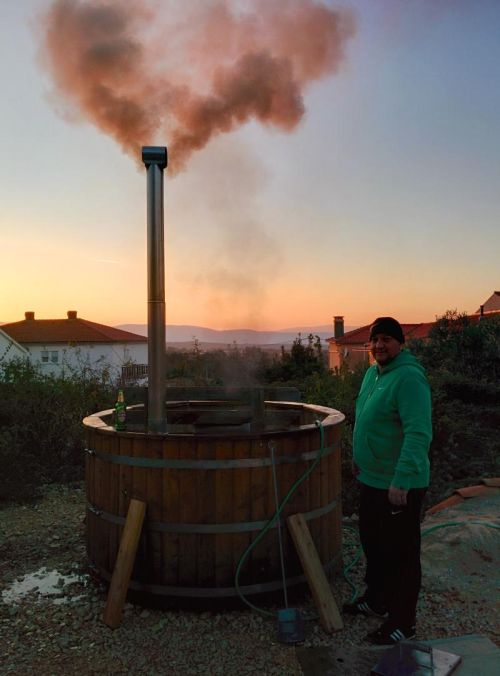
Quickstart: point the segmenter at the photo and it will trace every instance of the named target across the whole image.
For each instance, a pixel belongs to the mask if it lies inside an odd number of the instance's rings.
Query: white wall
[[[135,344],[120,343],[110,344],[99,344],[95,343],[79,344],[74,347],[59,343],[47,344],[36,344],[24,345],[28,350],[31,362],[38,365],[43,373],[60,374],[64,372],[80,371],[84,368],[101,369],[110,368],[111,376],[116,377],[121,376],[121,366],[131,363],[146,364],[148,359],[147,343]]]
[[[29,355],[26,350],[16,342],[11,339],[5,332],[0,329],[0,363],[4,362],[4,363],[15,358],[25,358]]]

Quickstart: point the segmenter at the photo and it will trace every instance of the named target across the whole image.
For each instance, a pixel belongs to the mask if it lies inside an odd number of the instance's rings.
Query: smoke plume
[[[296,127],[304,114],[304,90],[311,82],[335,73],[341,65],[346,42],[354,31],[352,16],[344,11],[335,11],[315,0],[205,0],[201,3],[193,2],[122,0],[54,0],[43,18],[42,58],[52,77],[55,89],[65,105],[71,105],[98,128],[115,139],[127,153],[138,159],[142,145],[167,142],[173,172],[183,168],[193,152],[204,147],[214,135],[227,132],[252,119],[288,132]]]

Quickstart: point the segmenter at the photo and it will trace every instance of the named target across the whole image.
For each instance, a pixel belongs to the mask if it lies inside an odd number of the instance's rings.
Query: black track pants
[[[407,493],[407,506],[394,506],[389,503],[387,489],[374,488],[361,484],[359,524],[361,542],[366,558],[366,573],[365,577],[368,601],[388,609],[389,620],[398,626],[407,627],[415,624],[416,607],[421,584],[420,543],[420,521],[422,504],[427,488],[412,489]]]

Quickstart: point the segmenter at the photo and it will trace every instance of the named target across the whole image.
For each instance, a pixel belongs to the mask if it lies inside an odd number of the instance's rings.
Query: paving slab
[[[304,676],[368,676],[380,657],[387,648],[369,648],[352,646],[352,648],[343,647],[339,648],[324,647],[314,648],[296,648],[296,654]],[[498,676],[500,672],[500,649],[488,637],[477,634],[419,642],[462,656],[462,662],[453,672],[453,676]]]

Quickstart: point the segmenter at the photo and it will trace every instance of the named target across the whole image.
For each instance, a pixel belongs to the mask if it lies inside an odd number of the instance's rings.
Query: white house
[[[35,319],[35,312],[25,312],[25,320],[2,325],[2,331],[11,339],[17,342],[26,353],[32,363],[38,364],[43,372],[59,374],[64,372],[86,368],[109,368],[112,377],[120,377],[122,366],[138,363],[143,365],[148,361],[146,337],[79,318],[76,311],[67,311],[67,319]]]
[[[0,328],[0,364],[5,363],[15,358],[28,358],[28,351],[24,348]]]
[[[476,314],[480,314],[482,315],[492,313],[496,313],[500,312],[500,291],[494,291],[492,295],[484,302],[476,312]]]

